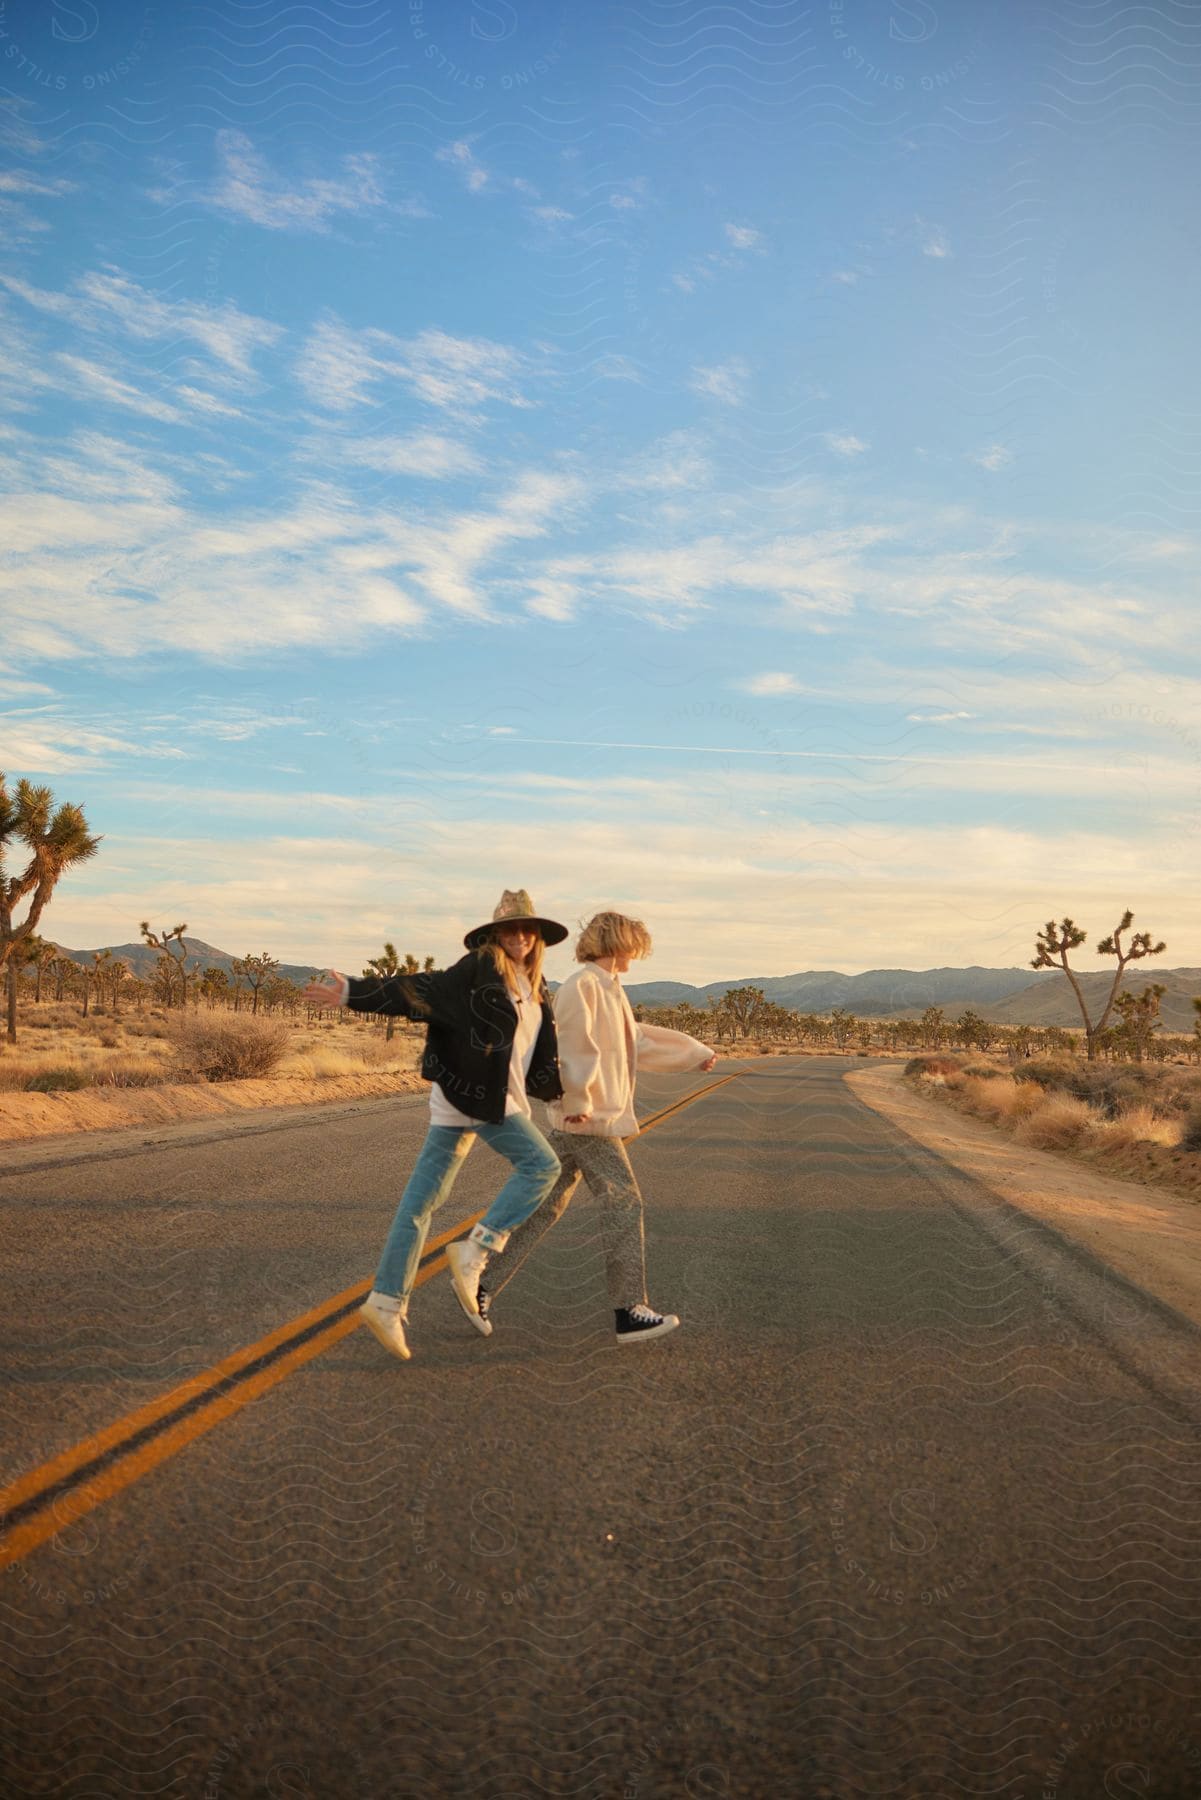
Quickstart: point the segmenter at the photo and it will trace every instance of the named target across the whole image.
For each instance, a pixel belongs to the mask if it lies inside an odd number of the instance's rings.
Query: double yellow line
[[[346,1289],[174,1389],[17,1479],[0,1493],[0,1569],[13,1564],[192,1443],[348,1335],[358,1325],[358,1307],[372,1285],[368,1279]],[[434,1239],[423,1255],[415,1285],[421,1286],[446,1268],[445,1248],[484,1215],[477,1211]],[[645,1121],[640,1135],[678,1114],[683,1109],[736,1077],[732,1074],[693,1092]]]

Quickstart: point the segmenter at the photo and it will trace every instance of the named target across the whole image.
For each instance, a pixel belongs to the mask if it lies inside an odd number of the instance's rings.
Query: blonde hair
[[[652,951],[652,937],[643,922],[612,911],[597,913],[585,926],[576,942],[575,959],[579,962],[592,962],[610,956],[627,955],[632,959],[646,958]]]
[[[543,960],[546,946],[540,932],[534,929],[535,941],[523,967],[507,954],[496,935],[494,926],[492,934],[477,945],[478,952],[488,957],[509,993],[515,998],[519,995],[517,976],[522,973],[528,981],[535,999],[541,997]]]

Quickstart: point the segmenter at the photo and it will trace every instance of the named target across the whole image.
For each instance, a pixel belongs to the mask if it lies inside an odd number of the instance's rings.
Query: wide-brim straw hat
[[[467,949],[477,948],[488,938],[497,925],[528,924],[537,927],[545,943],[549,946],[562,942],[569,934],[568,927],[538,915],[526,890],[505,890],[489,922],[474,928],[465,935],[464,944]]]

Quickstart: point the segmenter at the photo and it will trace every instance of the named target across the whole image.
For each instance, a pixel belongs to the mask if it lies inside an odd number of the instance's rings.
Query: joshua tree
[[[252,1016],[257,1014],[259,1003],[260,990],[268,979],[279,968],[279,959],[272,959],[267,952],[256,955],[250,955],[234,960],[232,965],[235,975],[245,979],[253,993]]]
[[[386,942],[381,955],[368,961],[363,971],[364,978],[375,976],[385,979],[400,973],[402,966],[395,947],[391,942]],[[395,1029],[395,1017],[389,1014],[386,1020],[386,1041],[392,1041]],[[416,972],[418,967],[416,961],[410,954],[405,957],[406,972]]]
[[[932,1005],[925,1007],[919,1026],[925,1048],[941,1048],[946,1034],[945,1016],[942,1008]]]
[[[40,1003],[42,998],[42,988],[44,976],[51,970],[59,955],[58,946],[35,935],[30,938],[29,942],[36,947],[34,954],[36,976],[35,1003]]]
[[[131,976],[129,964],[124,959],[116,959],[110,965],[107,972],[112,1008],[114,1017],[119,1016],[119,997],[122,989]]]
[[[1121,1016],[1120,1034],[1132,1051],[1135,1062],[1142,1062],[1145,1053],[1150,1047],[1153,1033],[1162,1029],[1162,1022],[1159,1017],[1161,1000],[1167,988],[1162,984],[1153,983],[1137,995],[1125,991],[1116,997],[1113,1007]]]
[[[764,990],[751,986],[727,990],[717,1007],[724,1021],[728,1021],[732,1038],[749,1036],[756,1024],[765,1004]]]
[[[77,966],[74,961],[59,950],[49,965],[55,981],[55,990],[54,997],[56,1002],[62,1002],[64,995],[64,987],[68,976],[76,970]]]
[[[111,947],[91,953],[93,968],[89,970],[85,967],[85,972],[88,978],[85,989],[83,1016],[87,1018],[91,979],[95,979],[102,997],[104,984],[108,978],[113,957]]]
[[[1097,1042],[1106,1027],[1127,963],[1160,954],[1167,948],[1164,941],[1154,945],[1148,932],[1135,933],[1126,946],[1121,945],[1122,934],[1130,929],[1134,914],[1127,908],[1116,930],[1097,945],[1098,954],[1117,957],[1117,967],[1103,1010],[1095,1023],[1090,1017],[1078,979],[1068,962],[1070,952],[1085,942],[1087,934],[1066,916],[1059,925],[1050,920],[1036,938],[1037,955],[1030,965],[1035,969],[1058,967],[1065,973],[1074,993],[1081,1013],[1085,1031],[1087,1060],[1095,1060]]]
[[[169,931],[165,929],[159,934],[152,932],[147,921],[142,921],[139,927],[140,934],[148,946],[156,949],[159,953],[167,988],[167,1004],[172,1005],[176,975],[180,984],[180,1004],[186,1011],[187,991],[187,977],[186,966],[187,952],[184,936],[187,929],[187,923],[179,924]],[[178,945],[178,954],[170,947],[173,941]]]
[[[0,774],[0,970],[5,970],[35,929],[60,877],[69,866],[92,857],[102,840],[90,834],[83,811],[78,805],[63,803],[55,809],[51,790],[19,779],[14,794],[9,791],[4,776]],[[19,843],[30,854],[20,874],[8,875],[5,859],[10,847]],[[8,1042],[15,1042],[15,986],[9,982]],[[13,916],[14,910],[27,896],[30,901],[26,917],[18,923]]]
[[[830,1031],[839,1050],[844,1048],[849,1038],[857,1027],[858,1021],[855,1016],[842,1007],[833,1007],[830,1016]]]
[[[217,1001],[228,996],[230,985],[229,977],[226,971],[218,966],[210,965],[204,969],[200,984],[200,990],[211,1011]]]

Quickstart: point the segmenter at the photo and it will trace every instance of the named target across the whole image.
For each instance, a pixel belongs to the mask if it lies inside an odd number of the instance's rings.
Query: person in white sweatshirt
[[[543,1204],[512,1232],[504,1249],[492,1257],[480,1280],[477,1298],[481,1316],[487,1321],[493,1300],[521,1266],[536,1243],[564,1213],[582,1178],[601,1205],[609,1297],[614,1310],[617,1342],[624,1345],[663,1336],[680,1325],[676,1314],[658,1314],[647,1301],[642,1197],[623,1140],[639,1134],[633,1098],[638,1068],[659,1072],[709,1071],[716,1063],[716,1052],[689,1034],[636,1021],[620,980],[632,960],[649,955],[653,944],[644,923],[615,912],[601,912],[584,927],[574,953],[581,966],[557,991],[553,1001],[563,1095],[548,1106],[551,1129],[547,1137],[561,1163],[561,1176]]]

